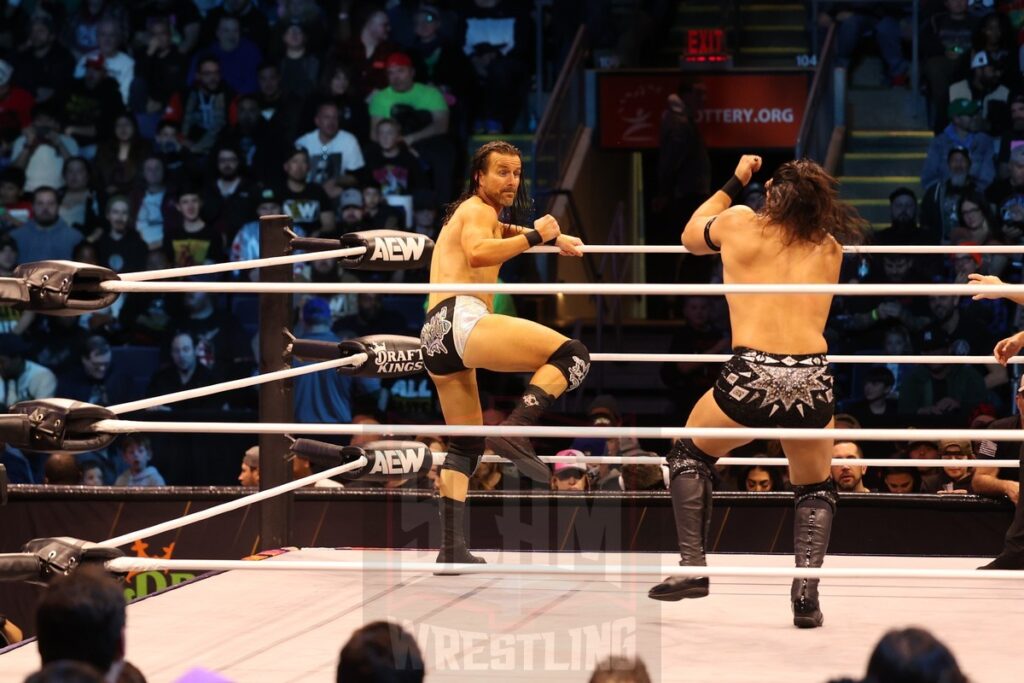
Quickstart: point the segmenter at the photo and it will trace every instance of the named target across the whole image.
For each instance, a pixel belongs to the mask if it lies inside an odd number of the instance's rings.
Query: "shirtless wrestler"
[[[529,372],[534,374],[505,425],[533,425],[560,394],[578,388],[590,368],[589,352],[583,344],[535,322],[492,313],[493,294],[465,295],[434,293],[429,296],[427,318],[420,335],[425,366],[436,387],[446,424],[479,426],[483,422],[476,377],[477,367],[500,372]],[[529,215],[529,200],[521,183],[522,160],[519,150],[507,142],[495,141],[483,145],[472,157],[470,187],[449,209],[432,254],[430,283],[496,283],[501,264],[533,246],[552,241],[566,256],[582,256],[580,239],[561,234],[557,221],[549,214],[535,221],[533,229],[522,227]],[[438,563],[484,562],[467,551],[463,511],[469,479],[485,449],[484,437],[454,437],[448,443],[448,454],[440,474],[440,511],[443,531]],[[548,483],[552,472],[536,455],[527,437],[494,437],[486,439],[486,447],[513,462],[522,473],[536,481]]]
[[[762,164],[758,156],[742,156],[731,180],[697,209],[684,228],[681,241],[693,254],[722,254],[725,283],[837,283],[842,259],[841,242],[857,241],[864,225],[856,212],[838,201],[834,179],[811,160],[784,163],[765,186],[766,204],[760,212],[730,204]],[[823,335],[832,297],[824,294],[728,294],[734,356],[722,366],[717,382],[694,406],[686,427],[832,427],[834,411],[833,383],[824,355],[828,347]],[[751,440],[746,438],[712,439],[697,438],[677,441],[666,457],[671,475],[670,488],[682,566],[703,566],[711,514],[713,468],[717,459]],[[795,497],[794,542],[797,566],[819,567],[825,556],[837,499],[830,471],[833,439],[781,440],[789,465]],[[791,593],[795,626],[818,627],[824,622],[818,603],[818,579],[794,579]],[[672,577],[651,589],[648,596],[663,601],[707,596],[708,579]]]

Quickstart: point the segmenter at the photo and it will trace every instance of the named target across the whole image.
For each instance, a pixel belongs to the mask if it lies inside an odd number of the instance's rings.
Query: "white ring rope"
[[[368,463],[366,457],[359,457],[354,461],[271,488],[188,515],[106,540],[97,544],[104,547],[118,547],[132,542],[214,517],[248,505],[262,501],[290,491],[310,485],[320,480],[346,473],[364,466]]]
[[[830,466],[841,466],[846,465],[872,467],[952,467],[975,468],[1020,468],[1020,460],[999,459],[969,460],[892,458],[894,459],[867,458],[832,458]],[[542,461],[549,464],[561,463],[574,464],[666,465],[666,458],[658,456],[568,456],[538,456]],[[758,457],[726,457],[717,458],[715,465],[750,466],[789,466],[789,461],[784,458]],[[505,463],[510,461],[498,455],[483,455],[481,461],[491,463]],[[444,462],[445,453],[434,452],[434,465]]]
[[[435,293],[468,294],[495,293],[516,294],[613,295],[713,295],[736,294],[822,294],[854,296],[930,296],[989,294],[1002,296],[1015,295],[1024,296],[1024,285],[924,284],[746,284],[598,283],[512,283],[478,284],[452,283],[441,284],[419,283],[347,283],[195,282],[187,281],[135,282],[120,280],[107,280],[97,284],[102,291],[122,293],[143,292],[273,293],[300,294],[406,294],[421,295]]]
[[[291,255],[203,265],[124,273],[119,275],[121,281],[141,282],[174,278],[198,276],[231,271],[277,266],[311,261],[362,255],[366,252],[366,247],[360,246],[319,252],[303,253]]]
[[[581,576],[630,577],[666,577],[820,578],[831,579],[902,579],[988,581],[1003,580],[1018,582],[1024,579],[1024,572],[1013,570],[996,570],[904,568],[788,567],[689,566],[679,567],[580,564],[569,566],[542,564],[440,564],[427,562],[367,561],[205,560],[142,558],[122,557],[106,562],[108,570],[119,572],[167,571],[219,571],[242,570],[291,571],[346,571],[379,574],[400,571],[420,573],[432,573],[441,570],[467,574],[554,575],[576,578]]]
[[[829,363],[873,364],[956,364],[983,365],[996,363],[992,355],[963,355],[830,355],[825,356]],[[732,354],[702,354],[640,353],[591,353],[591,360],[599,362],[681,362],[696,363],[701,362],[714,363],[725,362],[732,358]],[[1007,360],[1011,364],[1024,364],[1024,356],[1018,356]]]
[[[921,441],[962,440],[976,437],[992,441],[1024,442],[1024,430],[1004,429],[971,430],[957,429],[900,429],[752,428],[703,428],[583,426],[579,427],[558,426],[474,425],[281,423],[257,422],[246,423],[206,422],[140,421],[108,419],[94,422],[91,429],[105,433],[185,433],[331,435],[414,436],[425,433],[440,436],[526,436],[536,438],[592,438],[597,434],[604,438],[669,439],[687,438],[766,440],[812,440],[819,439],[851,441]]]
[[[843,246],[843,252],[847,254],[940,254],[1023,254],[1024,250],[1020,245],[862,245],[858,246]],[[691,252],[682,245],[613,245],[583,245],[579,247],[584,253],[607,254],[687,254]],[[526,250],[532,253],[560,253],[560,248],[553,246],[537,246]]]
[[[315,363],[210,385],[130,402],[108,406],[107,409],[116,414],[121,414],[219,393],[252,386],[320,371],[365,363],[368,359],[367,353],[358,353],[344,358]]]

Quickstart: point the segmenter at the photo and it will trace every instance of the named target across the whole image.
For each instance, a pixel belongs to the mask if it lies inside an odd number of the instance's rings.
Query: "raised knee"
[[[448,452],[444,463],[441,468],[461,473],[467,477],[471,477],[481,459],[485,446],[485,438],[468,436],[466,437],[453,437],[448,444]]]
[[[546,363],[557,368],[565,378],[567,382],[567,392],[577,389],[582,383],[589,371],[591,362],[588,349],[583,343],[575,339],[570,339],[561,345],[548,359]]]

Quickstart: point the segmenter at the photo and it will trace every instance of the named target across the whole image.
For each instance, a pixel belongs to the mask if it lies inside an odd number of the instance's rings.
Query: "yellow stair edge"
[[[925,160],[927,155],[926,152],[849,152],[844,155],[844,159],[857,160],[876,160],[880,159],[884,160],[903,159],[916,159]]]
[[[889,206],[890,202],[887,198],[883,199],[864,199],[843,199],[844,202],[852,206]]]

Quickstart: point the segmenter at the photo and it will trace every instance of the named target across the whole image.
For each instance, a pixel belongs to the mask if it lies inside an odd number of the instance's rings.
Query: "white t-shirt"
[[[124,105],[128,105],[131,84],[134,78],[134,59],[123,52],[118,52],[115,56],[105,59],[105,68],[108,74],[117,81]],[[74,73],[75,79],[82,79],[85,74],[85,63],[91,57],[98,54],[98,49],[82,56],[77,62]]]
[[[64,160],[56,148],[46,142],[38,145],[30,157],[25,170],[26,179],[24,187],[25,192],[32,192],[39,187],[48,186],[57,189],[63,188],[64,184],[62,173]],[[79,147],[77,143],[72,137],[61,134],[60,139],[70,156],[79,156]],[[12,146],[12,159],[20,155],[26,144],[26,139],[23,135],[16,138]]]
[[[357,139],[350,133],[340,130],[334,138],[326,144],[321,143],[318,130],[314,130],[297,139],[295,145],[308,151],[310,158],[310,172],[306,182],[320,184],[343,173],[361,169],[365,162]]]
[[[2,404],[10,406],[20,401],[54,397],[57,386],[56,377],[52,371],[44,366],[26,359],[23,372],[15,379],[10,379],[2,381],[3,393]]]

